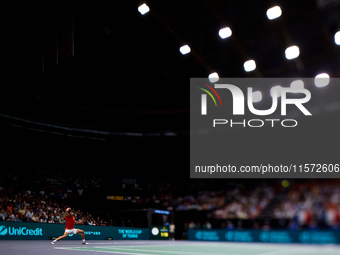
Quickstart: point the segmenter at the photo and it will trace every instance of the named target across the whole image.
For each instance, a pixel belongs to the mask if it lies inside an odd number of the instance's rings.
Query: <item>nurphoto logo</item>
[[[254,108],[253,87],[247,87],[247,101],[248,110],[253,114],[259,116],[267,116],[272,114],[278,109],[278,98],[281,97],[281,116],[287,116],[287,105],[293,105],[305,115],[309,116],[313,115],[305,108],[304,104],[310,101],[311,97],[310,91],[304,88],[299,88],[281,87],[272,91],[272,103],[270,108],[262,110]],[[219,94],[216,90],[219,90],[222,94],[226,91],[231,92],[233,100],[232,107],[233,115],[245,115],[245,95],[239,87],[231,84],[215,84],[214,88],[206,84],[202,84],[208,88],[197,87],[206,93],[201,94],[201,115],[208,115],[207,104],[207,93],[217,107],[217,103],[214,94],[218,99],[222,107],[222,101]],[[247,126],[246,123],[250,127],[262,127],[266,122],[270,122],[273,128],[276,122],[279,121],[283,127],[295,127],[299,123],[294,119],[286,119],[282,120],[278,119],[251,119],[247,121],[245,119],[241,122],[236,122],[232,120],[222,119],[217,119],[213,118],[213,127],[230,123],[231,127],[237,125]],[[289,98],[288,94],[295,94],[297,93],[303,94],[303,98]]]

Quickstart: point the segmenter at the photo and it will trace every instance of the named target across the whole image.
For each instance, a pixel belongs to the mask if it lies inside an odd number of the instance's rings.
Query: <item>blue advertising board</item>
[[[0,221],[0,240],[46,240],[57,237],[63,234],[65,229],[65,224],[32,223],[20,222],[14,222]],[[147,228],[138,228],[118,227],[96,226],[81,225],[77,225],[74,227],[84,230],[85,234],[87,240],[103,240],[107,239],[120,240],[149,240],[150,236],[150,230]],[[80,235],[69,235],[65,240],[77,240],[81,239]]]
[[[316,244],[340,244],[340,231],[329,231],[325,230],[321,231],[297,230],[224,230],[218,229],[214,230],[194,229],[190,229],[188,232],[188,240],[197,241],[212,241],[235,242],[252,242],[275,243],[293,243]]]

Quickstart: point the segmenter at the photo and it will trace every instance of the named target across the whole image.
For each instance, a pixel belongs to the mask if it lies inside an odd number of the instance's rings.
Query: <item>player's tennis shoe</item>
[[[55,242],[52,241],[51,244],[54,245],[55,245]]]
[[[82,242],[82,245],[88,245],[90,244],[86,242]]]

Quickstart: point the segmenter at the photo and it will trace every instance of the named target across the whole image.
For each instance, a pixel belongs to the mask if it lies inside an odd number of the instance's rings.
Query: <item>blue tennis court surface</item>
[[[165,241],[138,241],[134,242],[130,241],[89,241],[91,245],[81,245],[81,241],[60,241],[55,245],[51,245],[49,241],[1,241],[0,246],[3,254],[22,254],[29,255],[44,254],[53,255],[57,254],[68,255],[89,254],[116,254],[121,255],[125,254],[146,255],[195,255],[193,254],[201,255],[205,254],[212,255],[298,255],[324,255],[328,254],[335,255],[340,255],[340,246],[334,245],[311,245],[289,244],[238,243],[224,243],[202,242],[174,241],[175,242]]]

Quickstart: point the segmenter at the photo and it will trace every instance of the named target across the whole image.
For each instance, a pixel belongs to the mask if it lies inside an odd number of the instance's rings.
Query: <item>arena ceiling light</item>
[[[282,12],[281,8],[279,7],[281,6],[275,6],[273,7],[268,9],[266,13],[269,20],[272,20],[277,18],[281,16]]]
[[[254,60],[249,60],[245,62],[244,65],[244,69],[247,73],[248,72],[252,71],[256,69],[256,64]]]
[[[297,89],[303,89],[304,87],[304,82],[301,80],[296,80],[294,81],[290,84],[291,89],[292,88]]]
[[[295,46],[288,47],[285,51],[285,55],[288,60],[294,59],[298,57],[300,55],[300,51],[298,46],[294,45]]]
[[[326,73],[322,73],[317,75],[316,76],[314,80],[315,84],[315,86],[321,88],[319,87],[324,87],[328,85],[330,81],[330,78],[328,74]]]
[[[226,27],[219,30],[219,36],[223,39],[230,37],[232,34],[232,32],[230,28],[228,27]]]
[[[270,91],[270,94],[273,98],[274,96],[274,92],[276,92],[276,97],[280,97],[281,96],[281,92],[282,86],[278,85],[277,86],[273,86]]]
[[[208,77],[209,81],[212,83],[217,82],[219,80],[219,76],[217,72],[215,72],[211,73]]]
[[[252,95],[252,100],[254,103],[259,102],[262,100],[262,93],[259,91],[254,91]]]
[[[340,45],[340,31],[338,31],[334,36],[334,40],[337,45]]]
[[[183,45],[185,46],[181,46],[179,50],[180,50],[180,51],[183,55],[188,54],[191,50],[189,46],[187,45]]]
[[[143,4],[138,7],[138,11],[143,15],[150,11],[150,9],[145,3]]]

